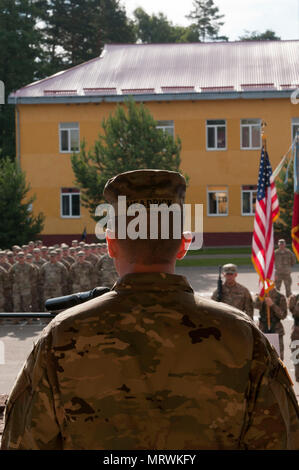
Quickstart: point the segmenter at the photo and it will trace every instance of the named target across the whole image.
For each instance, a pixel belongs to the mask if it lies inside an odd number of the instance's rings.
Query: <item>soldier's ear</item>
[[[178,252],[177,253],[176,258],[178,259],[182,259],[186,254],[192,242],[192,236],[191,232],[184,232],[182,235],[180,247]]]
[[[116,258],[117,253],[117,249],[116,240],[114,232],[109,229],[107,229],[106,232],[106,237],[107,247],[108,253],[111,258]]]

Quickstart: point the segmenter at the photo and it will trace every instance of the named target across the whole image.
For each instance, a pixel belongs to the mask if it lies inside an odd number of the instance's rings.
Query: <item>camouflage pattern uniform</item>
[[[72,308],[56,316],[43,331],[26,362],[12,390],[6,407],[2,449],[107,449],[111,450],[144,449],[223,449],[299,449],[299,413],[298,404],[287,374],[275,351],[249,316],[230,306],[197,296],[185,277],[163,272],[127,273],[120,278],[109,293]],[[122,178],[130,180],[133,176],[148,199],[158,194],[174,201],[183,200],[186,185],[183,177],[177,173],[157,170],[141,170],[127,173],[109,181],[106,186],[115,182],[122,189]],[[171,197],[174,190],[178,197]]]
[[[1,449],[108,449],[112,450],[135,449],[224,449],[299,449],[298,404],[289,380],[274,350],[249,317],[232,307],[204,299],[196,295],[184,277],[162,273],[128,274],[120,279],[110,293],[57,315],[46,328],[27,361],[13,388],[6,409],[6,420]]]
[[[48,261],[40,268],[41,283],[43,291],[43,305],[46,299],[53,297],[56,297],[67,294],[68,288],[68,272],[66,267],[61,263],[56,261],[54,262]]]
[[[222,297],[221,302],[225,303],[239,309],[244,312],[252,318],[253,318],[253,301],[250,293],[248,289],[235,281],[233,285],[229,285],[225,281],[222,287]],[[223,266],[223,273],[237,273],[236,265],[232,264],[228,264]],[[212,300],[218,301],[218,288],[212,293]]]
[[[34,267],[30,264],[26,262],[23,265],[18,262],[10,268],[8,273],[12,289],[13,311],[16,312],[27,312],[32,311],[32,294],[33,284],[35,277],[35,271]]]
[[[292,354],[296,351],[298,351],[295,355],[296,357],[296,361],[299,361],[299,294],[297,295],[292,295],[289,299],[289,309],[291,312],[293,316],[294,320],[294,324],[292,328],[291,337],[291,341],[298,341],[298,345],[293,345],[295,346],[291,348]],[[296,381],[299,382],[299,363],[295,364],[294,363]]]
[[[13,311],[12,292],[12,288],[10,282],[7,282],[6,285],[4,293],[5,298],[5,302],[4,311],[7,312],[11,312]],[[10,264],[6,262],[6,258],[5,257],[6,255],[4,251],[0,251],[0,266],[7,274],[11,267],[11,265]]]
[[[284,250],[278,249],[275,250],[275,286],[279,291],[283,280],[285,286],[286,292],[286,296],[288,297],[292,294],[291,289],[292,280],[291,275],[291,271],[292,267],[296,262],[296,255],[287,248],[282,249]],[[278,241],[282,242],[283,240]]]
[[[286,297],[282,294],[275,288],[270,290],[268,295],[274,303],[274,305],[270,307],[270,331],[268,330],[267,319],[267,309],[265,301],[261,301],[257,293],[254,304],[255,308],[259,309],[260,314],[259,323],[259,327],[263,333],[276,333],[279,335],[280,357],[282,361],[284,358],[284,350],[283,337],[285,333],[281,320],[285,319],[287,315],[287,304]]]
[[[8,282],[8,274],[1,266],[0,268],[0,312],[5,312],[6,299],[6,295]]]
[[[104,254],[99,260],[95,266],[96,274],[96,285],[101,286],[112,287],[118,278],[118,274],[115,268],[113,260],[108,254]]]
[[[70,270],[71,288],[71,292],[73,293],[85,291],[95,288],[94,278],[95,274],[94,269],[91,263],[85,260],[82,262],[78,261],[71,265]],[[78,256],[80,257],[84,257],[84,253],[79,251]]]

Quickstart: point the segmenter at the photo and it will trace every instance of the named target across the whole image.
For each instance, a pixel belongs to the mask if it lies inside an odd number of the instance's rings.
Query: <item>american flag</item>
[[[292,235],[292,246],[298,260],[299,262],[299,132],[297,132],[295,143],[294,167],[294,203],[293,207],[292,226],[291,237]]]
[[[279,206],[272,170],[267,152],[264,148],[262,148],[259,172],[257,196],[255,215],[253,236],[252,245],[252,261],[256,270],[259,275],[260,285],[260,298],[263,299],[266,293],[274,287],[274,246],[273,223],[277,218],[279,214]]]

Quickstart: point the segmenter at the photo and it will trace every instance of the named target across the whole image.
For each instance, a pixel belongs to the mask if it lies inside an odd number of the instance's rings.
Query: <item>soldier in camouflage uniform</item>
[[[41,267],[40,272],[41,283],[43,294],[43,304],[48,298],[57,297],[64,295],[68,293],[68,272],[66,267],[61,263],[56,261],[56,252],[52,249],[49,254],[50,261],[47,262]]]
[[[0,312],[5,312],[6,299],[6,295],[8,283],[8,275],[7,271],[0,267]]]
[[[31,264],[32,267],[33,265],[34,270],[34,274],[32,278],[32,311],[35,312],[39,312],[41,307],[41,298],[40,293],[41,295],[40,274],[39,275],[40,269],[34,262],[32,253],[28,252],[25,258],[27,263]]]
[[[45,259],[41,257],[41,250],[38,248],[34,248],[33,251],[33,258],[32,263],[38,267],[39,268],[41,268],[44,263],[45,265],[46,260]]]
[[[11,264],[7,262],[6,253],[5,251],[0,251],[0,266],[7,271],[11,268]]]
[[[89,262],[85,260],[85,254],[82,250],[78,254],[78,260],[70,266],[70,278],[72,283],[71,288],[71,292],[73,293],[85,291],[95,288],[95,273],[93,265]]]
[[[287,374],[277,354],[249,316],[231,306],[202,298],[195,293],[185,277],[175,274],[175,261],[183,257],[192,239],[184,233],[180,239],[116,239],[108,229],[107,236],[109,253],[115,261],[120,277],[111,291],[102,296],[72,308],[58,315],[47,325],[29,357],[12,390],[6,407],[2,449],[90,449],[128,450],[137,449],[205,449],[209,450],[258,449],[299,449],[299,410],[296,398]],[[105,199],[115,207],[119,195],[126,195],[128,203],[142,201],[147,211],[154,197],[157,203],[179,204],[182,210],[186,186],[185,179],[179,173],[156,170],[138,170],[119,175],[107,182],[104,192]]]
[[[99,260],[99,259],[96,255],[91,252],[91,247],[87,244],[85,244],[83,248],[84,248],[85,257],[85,261],[89,262],[94,266],[96,265]]]
[[[220,301],[239,309],[244,312],[252,318],[253,318],[253,301],[250,293],[248,289],[240,284],[236,282],[237,272],[237,266],[233,264],[227,264],[223,266],[223,272],[225,279],[225,281],[222,287],[222,297]],[[218,290],[213,291],[212,300],[218,301]]]
[[[260,314],[259,321],[259,327],[263,333],[277,333],[279,337],[280,357],[282,361],[284,358],[284,350],[283,337],[285,333],[281,320],[285,319],[287,315],[287,304],[286,297],[282,294],[275,288],[274,288],[269,291],[263,302],[260,298],[258,294],[257,294],[255,299],[254,306],[258,309]],[[268,328],[267,315],[267,304],[270,308],[270,329]]]
[[[74,257],[70,255],[69,251],[69,247],[67,245],[63,245],[62,248],[62,257],[68,262],[70,266],[75,262],[75,258]]]
[[[35,271],[33,266],[25,261],[25,256],[23,252],[19,252],[17,256],[17,262],[10,269],[8,273],[10,282],[12,289],[13,311],[16,312],[27,312],[32,311],[32,294],[33,284],[35,277]]]
[[[12,267],[13,263],[14,265],[15,263],[14,255],[12,251],[8,251],[6,257],[7,255],[7,261]]]
[[[286,292],[286,297],[288,297],[292,294],[291,289],[292,280],[291,275],[291,271],[296,262],[296,258],[295,254],[291,252],[287,247],[286,249],[286,243],[284,239],[280,239],[278,243],[278,249],[275,250],[275,285],[278,290],[280,290],[283,281],[285,286]]]
[[[106,252],[101,257],[95,266],[96,278],[96,285],[99,286],[112,287],[118,278],[118,274],[115,268],[113,260]],[[107,252],[107,247],[106,250]]]
[[[294,321],[291,334],[291,350],[295,357],[296,363],[294,363],[296,381],[299,382],[299,294],[293,295],[289,298],[289,309],[293,315]]]

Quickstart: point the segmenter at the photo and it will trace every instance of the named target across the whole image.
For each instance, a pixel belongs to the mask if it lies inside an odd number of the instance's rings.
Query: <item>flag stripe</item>
[[[279,204],[274,181],[268,155],[263,148],[261,154],[256,207],[252,245],[252,261],[257,272],[260,278],[260,297],[264,298],[266,292],[274,287],[274,242],[273,223],[279,214]]]

